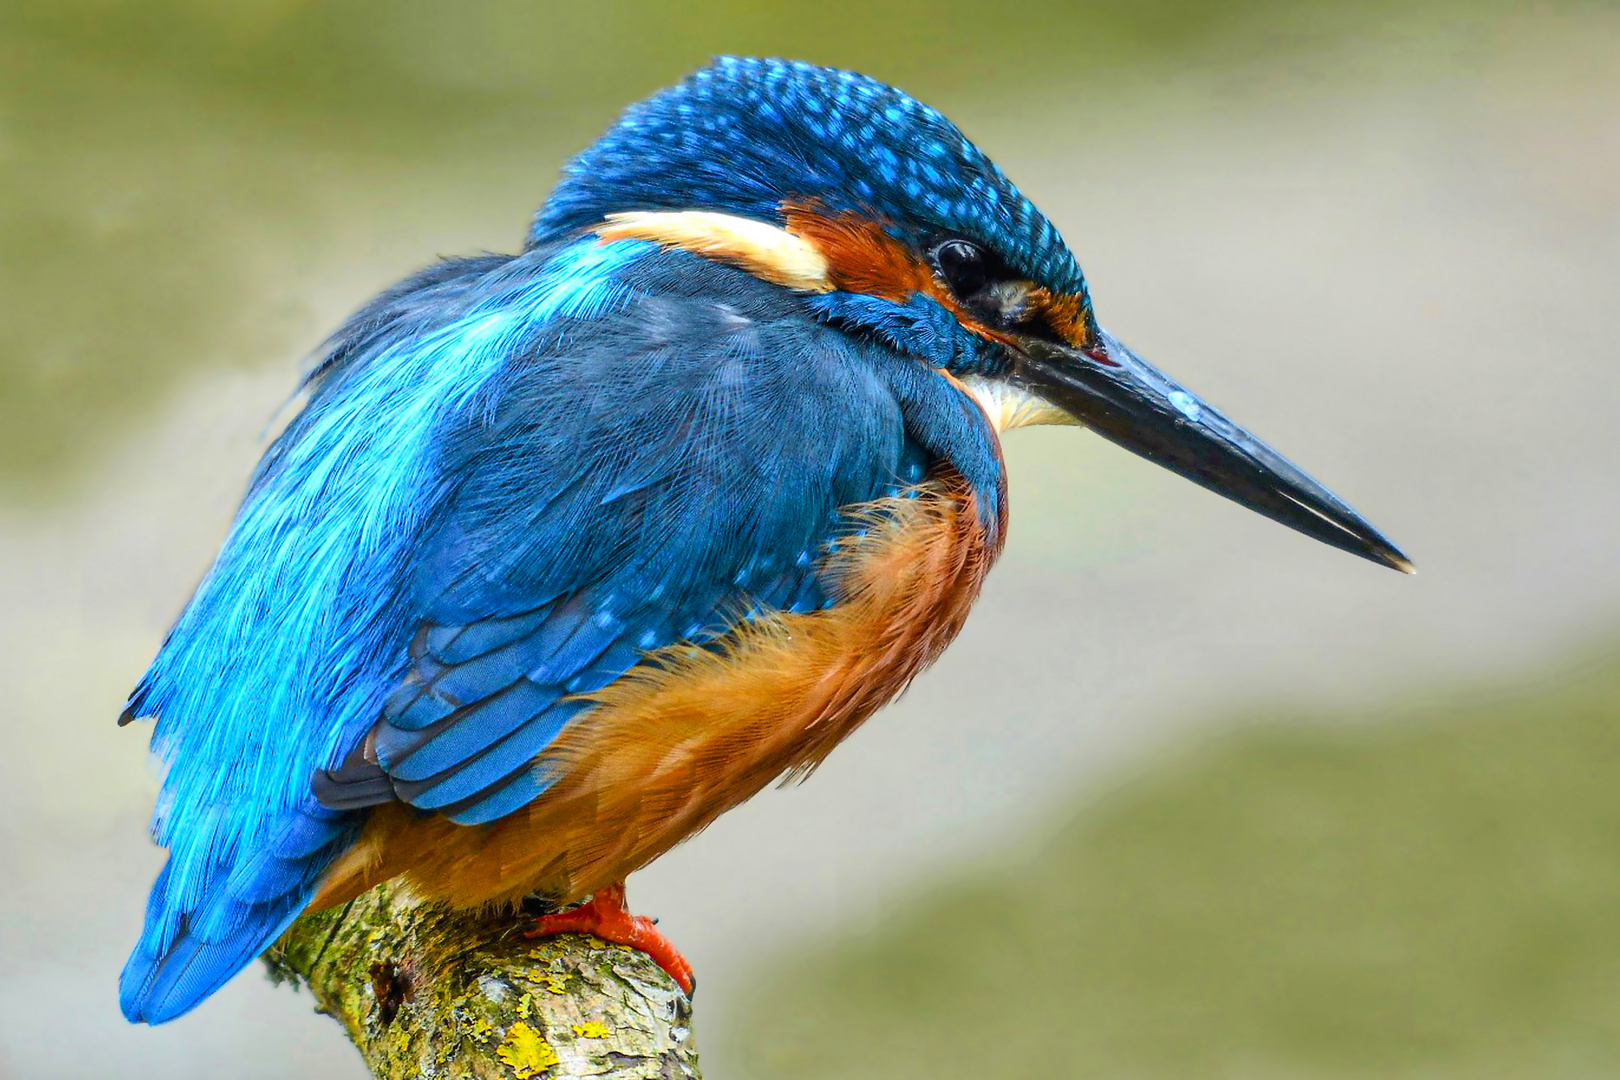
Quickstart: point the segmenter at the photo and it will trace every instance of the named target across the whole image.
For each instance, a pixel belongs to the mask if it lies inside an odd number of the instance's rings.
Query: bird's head
[[[1383,565],[1412,572],[1406,556],[1355,511],[1272,449],[1135,355],[1098,324],[1082,270],[1057,230],[999,169],[941,113],[878,81],[848,72],[775,60],[726,58],[628,110],[616,125],[572,162],[530,230],[530,246],[593,230],[605,238],[641,238],[727,262],[806,295],[825,321],[872,336],[964,382],[1000,429],[1038,423],[1081,423],[1121,446],[1303,533]]]

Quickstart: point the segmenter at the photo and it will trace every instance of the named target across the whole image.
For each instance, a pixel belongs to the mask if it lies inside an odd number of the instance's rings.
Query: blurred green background
[[[1229,718],[1241,730],[1190,753],[1169,754],[1127,785],[967,871],[944,876],[854,940],[772,971],[745,1015],[748,1075],[827,1078],[1028,1077],[1593,1077],[1614,1075],[1620,1055],[1620,802],[1611,767],[1620,757],[1620,667],[1610,646],[1531,681],[1428,693],[1421,704],[1332,715],[1311,708]]]
[[[1620,1074],[1620,653],[1616,407],[1620,405],[1620,8],[1606,3],[1151,2],[746,4],[0,0],[0,674],[7,689],[0,760],[0,903],[0,1078],[360,1075],[334,1024],[308,1016],[308,1001],[247,973],[196,1015],[156,1032],[125,1027],[113,986],[160,858],[142,836],[156,782],[139,733],[112,728],[122,700],[208,559],[305,355],[364,298],[438,254],[513,249],[562,162],[631,102],[722,52],[778,54],[853,67],[902,85],[959,121],[1057,222],[1083,260],[1107,325],[1340,490],[1414,554],[1423,576],[1408,581],[1312,545],[1073,430],[1011,437],[1013,539],[970,626],[946,660],[800,788],[764,795],[636,878],[633,892],[698,964],[700,1038],[709,1077],[1590,1077]]]

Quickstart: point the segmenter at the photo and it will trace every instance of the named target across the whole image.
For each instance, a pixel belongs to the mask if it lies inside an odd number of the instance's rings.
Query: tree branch
[[[307,985],[320,1010],[341,1022],[375,1077],[396,1080],[515,1077],[519,1080],[700,1080],[688,999],[665,973],[643,954],[580,934],[535,941],[522,937],[533,918],[520,914],[480,917],[410,900],[401,887],[385,883],[345,906],[300,919],[264,957],[273,979]]]

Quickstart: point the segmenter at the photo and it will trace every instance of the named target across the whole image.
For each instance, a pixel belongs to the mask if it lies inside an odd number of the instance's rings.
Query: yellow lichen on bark
[[[510,1067],[518,1080],[530,1080],[558,1064],[560,1059],[542,1034],[528,1023],[520,1021],[511,1026],[505,1038],[497,1050],[498,1059]]]
[[[688,997],[645,955],[578,934],[537,942],[522,937],[532,918],[521,915],[481,917],[415,902],[386,884],[339,908],[301,919],[265,957],[273,976],[308,987],[319,1010],[341,1022],[376,1077],[388,1080],[442,1080],[512,1078],[516,1080],[700,1080]]]

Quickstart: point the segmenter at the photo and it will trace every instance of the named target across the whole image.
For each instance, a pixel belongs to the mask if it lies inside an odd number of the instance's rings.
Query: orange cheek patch
[[[902,305],[919,293],[929,296],[951,312],[968,329],[989,340],[1010,344],[1014,337],[985,324],[969,311],[940,283],[929,266],[914,251],[887,233],[881,223],[851,214],[827,215],[809,207],[790,205],[783,208],[788,231],[811,242],[828,262],[828,279],[834,289],[874,296]]]
[[[821,252],[829,265],[828,278],[835,289],[875,296],[902,304],[917,292],[933,292],[933,274],[908,248],[886,232],[880,223],[853,215],[827,216],[809,209],[789,206],[784,211],[788,231],[809,241]]]

